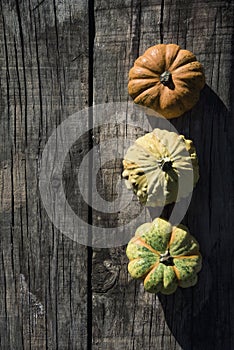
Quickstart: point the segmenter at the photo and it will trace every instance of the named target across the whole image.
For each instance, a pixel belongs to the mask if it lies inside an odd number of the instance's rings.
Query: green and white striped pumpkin
[[[184,136],[171,131],[156,128],[151,132],[137,139],[131,147],[127,151],[123,161],[124,170],[122,175],[126,180],[126,185],[128,189],[132,189],[142,204],[153,207],[158,206],[163,206],[178,201],[182,198],[187,197],[192,191],[194,186],[199,178],[199,172],[197,156],[195,149],[191,140],[186,140]]]
[[[160,292],[168,295],[174,293],[178,286],[185,288],[195,285],[197,281],[197,274],[201,268],[202,258],[199,252],[199,245],[195,238],[191,235],[186,227],[182,225],[172,227],[170,223],[162,218],[157,218],[151,223],[146,223],[140,226],[135,233],[135,237],[131,239],[127,247],[126,253],[130,261],[128,265],[128,271],[133,278],[137,278],[144,279],[144,286],[145,290],[152,293],[156,293]]]

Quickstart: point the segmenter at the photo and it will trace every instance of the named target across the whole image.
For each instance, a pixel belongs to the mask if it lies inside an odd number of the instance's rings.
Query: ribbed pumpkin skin
[[[134,66],[130,69],[129,76],[128,90],[135,103],[149,107],[168,119],[179,117],[184,113],[192,108],[198,102],[200,91],[205,86],[205,78],[202,66],[197,60],[194,54],[190,51],[181,49],[177,44],[160,44],[149,48],[146,52],[135,61]],[[170,75],[168,83],[161,77],[165,72]]]
[[[137,230],[134,238],[131,239],[127,247],[126,253],[130,261],[128,265],[128,271],[133,278],[137,278],[144,279],[144,287],[148,292],[155,293],[161,292],[168,295],[174,293],[178,286],[185,288],[195,285],[197,281],[197,274],[201,269],[202,258],[199,252],[199,245],[193,236],[191,236],[188,230],[185,226],[172,227],[170,223],[160,218],[156,218],[152,223],[147,223],[140,226]]]
[[[199,171],[198,162],[195,149],[191,141],[184,138],[184,136],[166,130],[162,130],[157,128],[142,137],[138,138],[135,142],[127,151],[123,161],[124,171],[122,175],[126,180],[126,184],[128,188],[133,190],[138,197],[141,203],[147,206],[162,206],[179,200],[184,197],[188,196],[191,192],[199,177]],[[162,165],[165,160],[167,160],[164,168]]]

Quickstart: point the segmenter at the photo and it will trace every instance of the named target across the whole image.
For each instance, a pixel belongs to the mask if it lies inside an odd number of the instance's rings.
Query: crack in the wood
[[[17,44],[15,38],[14,41],[14,48],[15,54],[16,68],[16,72],[18,87],[18,92],[19,102],[20,108],[21,118],[22,120],[23,110],[23,105],[22,101],[21,86],[20,78],[19,67],[18,57],[17,48]],[[15,111],[15,123],[17,118],[16,113],[16,109]],[[15,102],[17,106],[16,98],[15,101]],[[15,96],[15,90],[14,92],[14,98]],[[15,136],[15,142],[16,140],[16,135]],[[16,134],[16,130],[15,129],[15,134]]]
[[[5,22],[5,18],[3,14],[3,11],[2,2],[0,2],[2,15],[3,30],[4,44],[5,53],[6,69],[6,78],[7,96],[7,114],[9,117],[10,113],[10,91],[9,84],[10,78],[9,63],[7,41],[6,27]],[[8,118],[8,130],[10,130],[10,118]]]
[[[142,9],[141,4],[141,0],[138,0],[136,5],[134,5],[134,1],[132,0],[131,3],[131,9],[130,34],[132,38],[131,47],[131,52],[134,56],[134,59],[136,59],[139,55],[140,40],[141,32],[141,15]],[[133,9],[135,10],[136,8],[136,14],[133,14]],[[133,18],[135,19],[133,24]],[[134,33],[133,31],[132,29],[134,29]]]
[[[39,124],[38,139],[38,150],[40,150],[41,146],[42,137],[43,123],[43,101],[42,92],[41,73],[40,65],[39,52],[38,40],[36,23],[35,21],[35,38],[36,54],[37,70],[38,80],[39,94],[39,98],[40,116]]]
[[[141,14],[142,12],[141,1],[138,1],[137,6],[138,10],[137,19],[137,24],[136,28],[137,32],[137,58],[139,55],[140,40],[141,34]]]
[[[93,256],[92,241],[92,234],[93,212],[92,207],[88,206],[88,221],[89,225],[88,232],[88,237],[87,260],[87,350],[92,350],[93,329],[92,325],[93,321],[93,307],[92,276],[92,260]],[[89,37],[89,50],[88,87],[88,105],[90,108],[93,104],[93,92],[94,90],[93,85],[94,51],[95,29],[94,1],[95,0],[90,0],[88,1]],[[92,149],[93,147],[93,134],[92,130],[93,126],[93,116],[92,109],[89,109],[89,139],[89,148]],[[92,176],[88,176],[88,180],[89,188],[88,193],[89,203],[92,203]],[[89,157],[89,169],[91,170],[93,167],[93,161],[92,157]],[[89,171],[89,175],[93,172]]]
[[[160,42],[162,45],[163,41],[163,36],[164,38],[163,31],[163,25],[164,9],[164,0],[161,1],[161,5],[160,20]]]
[[[11,201],[12,205],[11,222],[11,247],[12,245],[11,254],[11,260],[13,273],[15,272],[14,263],[14,242],[13,235],[15,223],[15,219],[14,214],[15,210],[14,205],[15,202],[14,197],[14,164],[13,151],[11,148]]]
[[[153,306],[152,304],[150,313],[149,326],[149,350],[150,350],[151,346],[152,329],[153,323]]]
[[[54,19],[56,38],[56,45],[58,54],[59,56],[59,40],[58,29],[57,16],[56,1],[57,0],[53,0],[54,15]]]
[[[25,144],[27,148],[27,82],[26,75],[25,58],[24,39],[22,23],[20,8],[19,4],[19,0],[16,0],[16,9],[18,21],[21,47],[22,62],[23,68],[24,90],[25,100],[25,102],[24,100],[25,106],[24,105],[25,118]]]
[[[45,1],[46,0],[43,0],[39,2],[32,10],[33,11],[34,11],[40,7]]]

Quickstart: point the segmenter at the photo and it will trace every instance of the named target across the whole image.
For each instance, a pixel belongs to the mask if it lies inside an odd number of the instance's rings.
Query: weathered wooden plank
[[[0,178],[1,190],[1,208],[0,212],[1,224],[1,253],[0,274],[1,278],[0,299],[0,349],[87,349],[87,249],[63,235],[50,223],[41,201],[38,186],[38,178],[42,151],[50,135],[57,126],[71,114],[87,106],[88,96],[88,1],[76,2],[67,0],[63,2],[30,0],[32,1],[2,1],[0,20],[1,124],[0,130],[1,166]],[[72,180],[71,160],[67,159],[65,163],[65,185],[68,197],[72,194],[69,185]],[[87,206],[78,208],[78,216],[88,219]],[[88,146],[88,138],[80,140],[79,147],[85,150]],[[79,162],[82,157],[78,152],[75,160]]]
[[[162,308],[157,298],[144,292],[142,286],[129,278],[127,271],[127,259],[125,255],[125,246],[108,250],[94,250],[92,282],[93,290],[93,349],[123,349],[158,348],[179,348],[164,321]],[[128,97],[127,90],[128,71],[141,50],[142,43],[148,42],[155,43],[156,38],[160,39],[161,1],[153,4],[138,1],[128,2],[117,1],[108,5],[100,0],[95,2],[95,25],[96,31],[94,51],[94,103],[118,101],[127,101]],[[121,174],[121,163],[113,160],[106,169],[102,169],[102,178],[98,179],[100,183],[106,180],[101,188],[101,192],[107,200],[114,200],[111,188],[115,188],[115,179],[114,174]],[[143,131],[127,126],[127,130],[117,129],[112,125],[108,129],[104,126],[98,130],[99,134],[94,134],[98,140],[104,141],[114,136],[122,140],[129,138],[136,139]],[[122,223],[128,222],[128,214],[119,213],[112,217],[112,225]],[[110,220],[110,215],[106,215],[101,222],[105,228],[104,222]],[[100,164],[101,160],[102,154],[100,154]]]
[[[195,349],[208,348],[217,349],[233,347],[233,238],[231,230],[233,226],[233,147],[232,143],[233,113],[233,83],[230,78],[233,74],[233,3],[221,0],[189,3],[179,0],[174,1],[120,0],[114,2],[95,0],[95,27],[87,24],[92,15],[92,7],[89,12],[87,1],[3,1],[0,5],[0,106],[1,118],[0,137],[0,188],[1,250],[0,275],[0,345],[2,349],[54,349],[91,349],[91,332],[93,337],[92,349]],[[160,42],[174,42],[193,51],[204,65],[207,79],[207,84],[196,107],[184,116],[173,122],[178,131],[193,139],[198,151],[201,176],[184,222],[199,240],[204,258],[204,265],[197,287],[179,291],[171,297],[154,296],[144,292],[141,284],[132,280],[127,273],[127,260],[124,247],[108,249],[94,249],[92,265],[92,296],[90,289],[90,251],[58,232],[48,219],[40,199],[38,180],[41,153],[54,128],[71,114],[93,102],[97,103],[128,100],[127,87],[128,71],[137,56],[150,46]],[[131,211],[99,214],[96,210],[90,210],[81,198],[77,183],[77,171],[90,145],[90,136],[88,132],[74,144],[64,164],[64,186],[69,203],[76,214],[87,222],[91,219],[95,237],[95,225],[104,228],[126,223],[131,215],[139,214],[139,209],[134,202]],[[114,136],[120,139],[119,152],[120,158],[104,163],[97,177],[98,190],[106,200],[116,199],[118,192],[116,185],[121,172],[121,142],[129,138],[135,138],[143,132],[140,128],[122,128],[112,124],[93,129],[93,146]],[[90,46],[96,29],[93,52]],[[104,158],[99,152],[100,165]],[[93,122],[97,120],[94,113]]]
[[[232,225],[233,197],[233,184],[232,177],[233,165],[232,132],[233,118],[228,110],[231,106],[230,92],[232,88],[231,77],[233,69],[233,62],[231,45],[233,38],[233,3],[224,1],[191,3],[179,1],[119,1],[112,3],[101,1],[95,1],[95,23],[96,33],[94,51],[94,103],[128,100],[127,79],[128,71],[138,54],[143,53],[146,48],[158,43],[177,43],[195,53],[204,66],[207,81],[207,85],[202,92],[200,101],[191,112],[172,122],[179,132],[194,140],[199,157],[201,177],[192,199],[188,212],[183,221],[188,225],[193,235],[198,238],[204,258],[204,266],[197,286],[186,290],[178,290],[175,295],[168,297],[155,297],[144,292],[140,283],[132,281],[127,274],[127,260],[125,256],[125,247],[107,250],[95,250],[93,260],[93,349],[156,349],[190,349],[213,348],[217,349],[233,347],[233,335],[232,328],[233,316],[232,271],[233,237],[229,229]],[[102,174],[106,179],[106,191],[99,185],[107,199],[111,200],[111,188],[115,188],[113,174],[122,172],[119,163],[113,163]],[[105,126],[96,135],[97,140],[109,139]],[[124,222],[124,218],[117,215],[112,219],[117,223]],[[136,137],[138,133],[128,130],[128,135]],[[113,127],[108,135],[116,135],[116,131]]]
[[[177,42],[195,53],[204,66],[206,77],[207,85],[202,92],[200,100],[193,110],[179,120],[173,122],[178,131],[193,139],[198,153],[200,169],[200,179],[197,187],[194,192],[191,204],[184,221],[189,227],[191,231],[199,240],[204,258],[204,264],[199,283],[194,289],[185,293],[177,294],[174,299],[163,299],[166,320],[171,330],[183,348],[213,348],[217,349],[233,347],[233,333],[232,328],[233,316],[233,298],[231,272],[232,258],[233,236],[229,229],[233,224],[233,183],[232,179],[233,165],[233,138],[231,130],[233,125],[233,115],[231,108],[230,92],[233,84],[230,79],[233,68],[232,46],[234,29],[233,28],[233,18],[234,10],[233,3],[221,1],[217,2],[197,2],[188,7],[181,1],[177,1],[172,4],[166,1],[163,14],[164,19],[163,38],[165,42]],[[178,309],[183,310],[179,314]]]

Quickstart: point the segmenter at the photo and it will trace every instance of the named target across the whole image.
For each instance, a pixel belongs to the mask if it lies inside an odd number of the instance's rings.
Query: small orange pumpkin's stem
[[[163,72],[160,76],[160,81],[163,85],[168,86],[170,85],[171,81],[171,73],[168,71]]]

